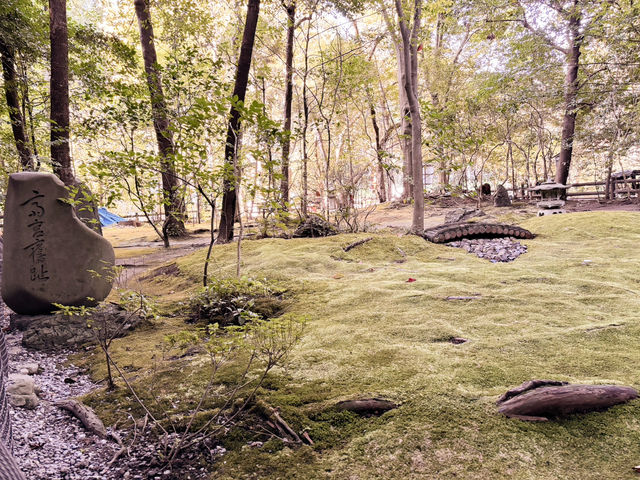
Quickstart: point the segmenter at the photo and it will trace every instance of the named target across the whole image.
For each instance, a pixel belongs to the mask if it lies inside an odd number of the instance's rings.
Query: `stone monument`
[[[69,195],[63,183],[53,174],[30,172],[10,174],[5,208],[4,229],[4,253],[2,275],[2,297],[7,305],[16,313],[28,315],[48,313],[56,309],[54,303],[72,306],[92,306],[106,298],[112,287],[115,258],[113,249],[109,242],[79,220],[70,204],[64,200]]]

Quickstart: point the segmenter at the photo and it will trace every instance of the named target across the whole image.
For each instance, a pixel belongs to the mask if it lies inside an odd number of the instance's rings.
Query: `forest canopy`
[[[605,180],[612,172],[640,167],[638,141],[640,133],[640,5],[630,0],[431,0],[322,1],[310,0],[207,2],[188,0],[5,0],[0,7],[0,49],[4,98],[0,105],[0,156],[5,186],[7,174],[21,170],[54,171],[89,184],[99,203],[125,215],[161,209],[176,222],[163,233],[179,236],[184,219],[200,215],[201,205],[221,207],[221,236],[230,240],[237,208],[244,217],[276,218],[284,212],[323,214],[397,199],[423,201],[418,191],[475,195],[483,184],[504,185],[517,195],[549,177],[563,183]],[[61,44],[68,39],[68,121],[66,126],[55,80],[60,78]],[[68,146],[68,173],[58,151]],[[64,36],[57,28],[62,15],[66,20]],[[414,216],[413,229],[420,229],[421,218]]]

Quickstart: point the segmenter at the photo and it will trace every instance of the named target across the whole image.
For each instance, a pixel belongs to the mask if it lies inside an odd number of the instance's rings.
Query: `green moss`
[[[214,464],[216,478],[251,478],[420,479],[424,478],[613,479],[633,478],[640,438],[640,401],[603,411],[536,425],[506,419],[496,413],[495,398],[506,390],[530,378],[552,378],[580,383],[615,383],[638,387],[640,286],[639,275],[640,213],[594,212],[530,218],[520,224],[538,235],[525,243],[529,251],[511,264],[492,264],[458,249],[428,243],[417,237],[388,234],[351,234],[319,239],[243,241],[242,274],[284,285],[292,297],[287,311],[311,318],[302,341],[289,358],[288,368],[274,371],[259,393],[260,399],[277,408],[298,431],[306,430],[317,445],[291,450],[271,441],[266,448],[244,448],[242,434],[222,461]],[[145,369],[151,370],[163,332],[181,328],[181,319],[166,318],[152,333],[136,334],[115,342],[113,351],[121,363],[143,369],[135,373],[143,382]],[[168,373],[159,377],[166,392],[178,397],[205,381],[194,365],[197,357],[188,357],[163,366]],[[402,406],[378,418],[364,419],[331,410],[336,401],[363,396],[387,397]],[[175,291],[176,285],[200,283],[204,251],[179,259],[180,276],[167,279],[162,292]],[[212,275],[231,278],[235,273],[235,245],[214,246]],[[446,296],[480,294],[477,300],[465,302],[445,301]],[[345,253],[342,247],[371,235],[375,239]],[[470,340],[459,346],[442,340],[454,335]],[[175,303],[187,297],[178,290],[169,300]]]

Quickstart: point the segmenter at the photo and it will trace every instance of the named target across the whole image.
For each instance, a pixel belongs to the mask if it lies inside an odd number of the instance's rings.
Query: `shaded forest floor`
[[[306,431],[316,444],[294,448],[246,429],[235,430],[221,442],[228,452],[209,464],[214,479],[422,479],[426,478],[611,479],[636,478],[631,468],[640,462],[640,402],[542,424],[525,423],[498,416],[494,402],[502,392],[531,378],[549,378],[579,383],[613,383],[640,387],[637,379],[640,297],[638,270],[640,235],[640,212],[588,212],[537,218],[531,208],[517,206],[505,213],[538,236],[525,242],[529,251],[512,263],[493,264],[462,251],[389,230],[375,234],[346,234],[320,239],[268,239],[243,242],[242,274],[278,284],[289,291],[287,312],[309,317],[306,333],[290,357],[286,368],[274,370],[257,396],[277,409],[296,431]],[[198,289],[205,251],[200,249],[174,260],[178,268],[170,275],[160,275],[136,283],[136,287],[158,300],[162,317],[151,327],[113,343],[113,357],[135,375],[135,383],[169,395],[175,403],[198,383],[202,363],[195,356],[187,360],[164,354],[163,336],[185,326],[183,304]],[[361,397],[385,397],[401,406],[379,417],[363,417],[334,410],[337,401]],[[127,418],[130,398],[98,392],[86,400],[110,423]],[[236,245],[215,246],[211,273],[217,277],[234,277]],[[103,361],[99,354],[82,359],[97,379],[104,376]],[[371,235],[374,239],[346,253],[343,247]],[[451,296],[474,296],[474,301],[449,301]],[[470,340],[458,346],[448,342],[452,336]],[[505,222],[505,216],[487,212]]]

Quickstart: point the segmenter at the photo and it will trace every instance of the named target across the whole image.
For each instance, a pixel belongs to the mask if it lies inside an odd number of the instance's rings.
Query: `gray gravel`
[[[483,239],[463,239],[459,241],[450,242],[446,244],[447,246],[465,249],[467,252],[472,253],[481,258],[489,260],[493,263],[502,262],[510,262],[527,252],[527,247],[512,237],[504,237],[506,238]]]
[[[21,469],[29,480],[107,480],[115,477],[110,474],[107,464],[119,448],[114,442],[98,438],[87,432],[79,421],[68,413],[52,405],[56,400],[83,395],[99,387],[86,376],[81,374],[78,368],[68,363],[68,354],[45,354],[38,352],[25,350],[21,345],[21,332],[6,334],[11,373],[26,373],[22,367],[26,364],[39,364],[40,372],[33,375],[36,384],[40,391],[40,403],[35,410],[11,407],[14,444],[14,454]],[[7,323],[7,309],[3,305],[2,320]]]
[[[126,443],[129,451],[110,466],[109,464],[121,447],[112,440],[101,439],[86,431],[80,421],[67,412],[52,405],[55,401],[84,395],[103,386],[94,383],[75,366],[68,361],[69,352],[53,354],[24,349],[21,344],[22,332],[11,332],[5,334],[9,358],[10,373],[27,374],[27,369],[33,371],[33,364],[39,365],[38,373],[33,374],[40,400],[39,405],[33,410],[11,407],[14,447],[14,455],[21,470],[29,480],[203,480],[209,478],[208,470],[200,464],[199,458],[203,449],[207,451],[208,460],[214,462],[227,452],[223,448],[206,442],[200,450],[196,449],[182,454],[172,470],[158,464],[154,443],[142,436],[132,445]],[[0,329],[8,325],[8,309],[0,300]],[[126,436],[123,431],[120,436]]]

